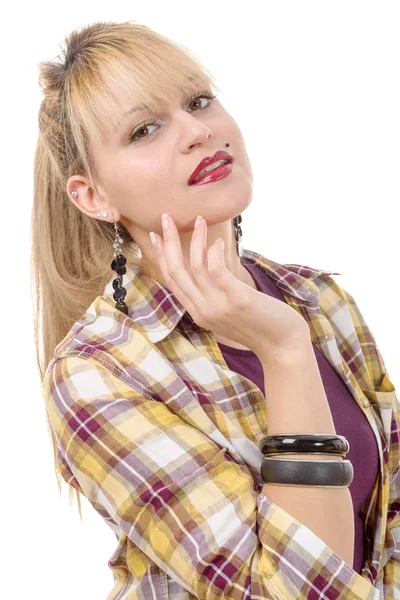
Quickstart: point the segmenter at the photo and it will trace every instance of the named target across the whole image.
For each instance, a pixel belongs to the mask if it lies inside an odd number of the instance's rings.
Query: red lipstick
[[[219,175],[221,175],[222,171],[225,173],[221,176],[224,176],[229,173],[233,168],[231,164],[233,160],[233,157],[225,151],[217,151],[213,156],[204,158],[198,165],[190,176],[188,180],[188,185],[193,185],[196,179],[202,170],[219,161],[224,161],[223,166],[220,166],[215,169],[215,175],[217,175],[217,171],[219,171]],[[211,177],[211,173],[214,173],[214,169],[207,172],[205,172],[202,177],[207,176],[207,182],[212,180]],[[220,176],[215,178],[221,178]]]

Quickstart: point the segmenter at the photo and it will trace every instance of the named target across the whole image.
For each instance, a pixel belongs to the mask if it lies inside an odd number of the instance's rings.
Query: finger
[[[160,260],[162,260],[164,278],[171,286],[173,292],[179,289],[181,293],[189,299],[193,305],[201,305],[202,299],[202,295],[190,271],[184,263],[182,249],[178,230],[173,219],[169,216],[168,223],[168,228],[163,230],[163,245]],[[178,293],[177,294],[178,299],[180,299]],[[172,288],[175,284],[175,289]]]
[[[207,255],[207,268],[209,276],[214,282],[214,284],[217,284],[219,289],[229,293],[237,293],[237,287],[238,281],[236,278],[226,266],[224,258],[224,253],[225,243],[220,237],[208,248]]]
[[[164,250],[164,241],[162,237],[155,233],[154,234],[156,239],[155,252],[157,257],[160,270],[167,287],[169,291],[171,291],[186,309],[190,312],[194,310],[194,306],[190,298],[185,295],[178,287],[173,280],[169,277],[168,272]]]
[[[209,290],[211,286],[215,287],[217,284],[219,289],[226,290],[229,286],[231,289],[237,280],[233,275],[226,267],[224,256],[224,251],[225,245],[222,239],[218,238],[207,250],[207,223],[206,219],[202,218],[199,225],[194,231],[191,242],[190,257],[190,261],[192,273],[201,291],[205,294],[207,289]]]
[[[156,243],[154,247],[160,271],[163,278],[166,283],[166,287],[172,292],[173,292],[180,302],[187,308],[190,301],[183,292],[180,292],[180,297],[178,297],[179,291],[177,295],[177,287],[176,285],[168,273],[167,262],[165,257],[164,246],[164,241],[162,237],[156,233],[152,232],[156,239]]]
[[[191,240],[190,249],[190,268],[193,276],[200,288],[204,290],[204,286],[209,286],[212,282],[208,272],[207,259],[207,233],[208,231],[206,219],[199,216],[198,226],[194,228]]]

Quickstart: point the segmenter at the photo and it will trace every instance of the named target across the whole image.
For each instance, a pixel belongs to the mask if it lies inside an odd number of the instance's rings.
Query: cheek
[[[121,212],[137,224],[147,223],[153,220],[155,215],[160,215],[167,210],[177,193],[177,185],[176,176],[165,160],[158,160],[154,157],[150,160],[139,160],[135,157],[135,160],[124,160],[123,164],[119,164],[118,172],[113,174],[112,193],[113,197]]]
[[[251,179],[253,178],[253,173],[252,168],[246,147],[244,138],[242,132],[234,120],[230,132],[231,138],[225,140],[230,142],[231,146],[227,149],[228,153],[230,150],[234,156],[240,161],[241,166]],[[229,137],[229,131],[227,134],[227,138]]]
[[[167,166],[165,161],[154,158],[149,159],[125,159],[118,170],[118,175],[114,174],[117,180],[116,184],[119,190],[123,195],[127,195],[141,201],[149,201],[150,198],[158,196],[161,189],[170,185],[173,178],[171,171]]]

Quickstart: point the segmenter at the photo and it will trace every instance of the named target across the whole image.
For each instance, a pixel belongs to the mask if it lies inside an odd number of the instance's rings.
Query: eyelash
[[[158,121],[154,119],[143,123],[136,128],[131,134],[128,139],[128,143],[136,143],[140,141],[149,137],[149,135],[143,138],[134,139],[134,137],[138,131],[150,125],[157,125]],[[198,98],[204,97],[211,101],[209,103],[210,104],[198,110],[204,110],[210,106],[212,100],[216,98],[216,95],[211,94],[205,91],[197,94],[188,99],[188,104],[189,104]]]

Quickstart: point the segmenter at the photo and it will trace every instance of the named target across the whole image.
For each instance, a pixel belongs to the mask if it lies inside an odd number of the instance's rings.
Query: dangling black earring
[[[113,246],[114,250],[114,258],[111,264],[111,269],[115,271],[118,275],[112,282],[114,290],[113,297],[116,302],[115,307],[125,314],[128,314],[128,306],[124,301],[127,291],[122,285],[123,281],[123,276],[126,272],[126,257],[120,253],[120,244],[124,243],[119,233],[117,225],[113,219],[113,223],[115,231],[115,238]]]
[[[237,250],[239,257],[243,257],[242,236],[242,230],[240,226],[240,224],[242,221],[242,217],[243,216],[239,215],[235,217],[234,216],[233,222],[235,230],[235,236],[236,240]],[[225,146],[228,147],[230,146],[230,143],[225,143]]]
[[[243,257],[242,236],[242,230],[240,226],[240,224],[242,221],[242,217],[243,216],[239,215],[235,217],[234,217],[233,221],[235,229],[235,236],[236,240],[237,250],[239,257]]]

